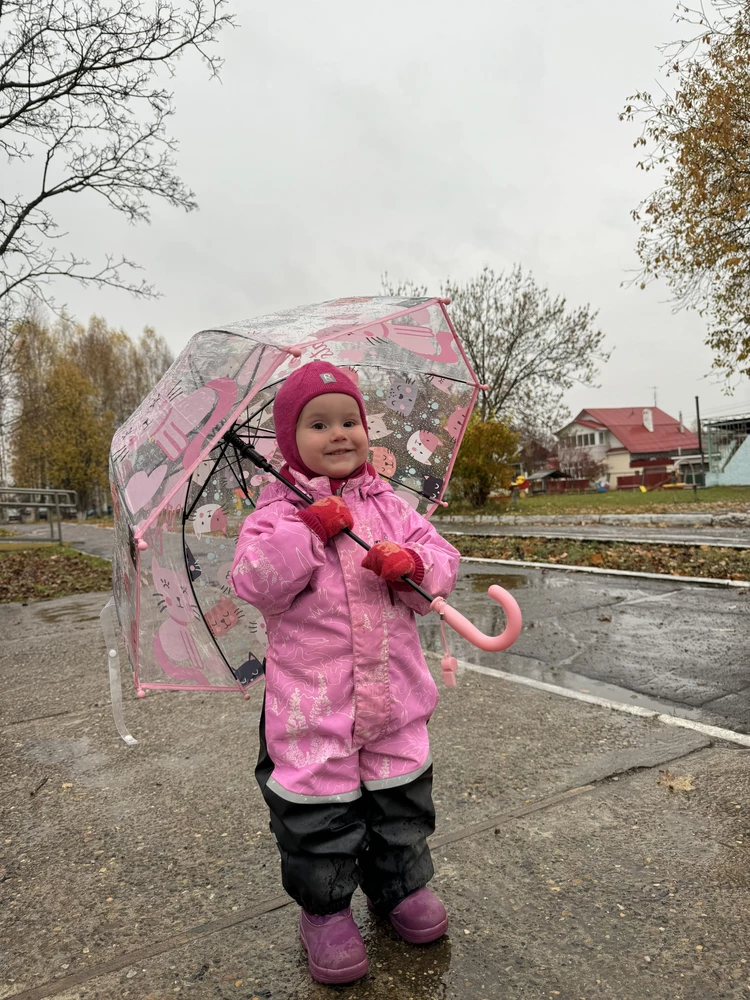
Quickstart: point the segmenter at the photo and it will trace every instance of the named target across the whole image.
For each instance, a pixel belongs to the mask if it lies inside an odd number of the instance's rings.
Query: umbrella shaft
[[[226,439],[246,458],[265,472],[275,477],[308,504],[312,504],[314,499],[285,478],[258,452],[250,445],[242,440],[236,432],[232,431],[226,435]],[[431,604],[435,599],[407,576],[400,579],[409,585],[416,592]],[[349,529],[345,528],[343,532],[350,537],[368,552],[371,546]]]

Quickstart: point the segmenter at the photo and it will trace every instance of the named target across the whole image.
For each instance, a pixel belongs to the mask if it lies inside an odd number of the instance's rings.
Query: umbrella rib
[[[221,657],[234,680],[238,685],[241,691],[244,691],[243,687],[234,670],[212,631],[201,608],[200,602],[194,586],[194,582],[191,574],[189,566],[185,565],[186,573],[189,583],[195,606],[198,612],[199,620],[202,620],[220,657]],[[186,516],[183,511],[182,526],[182,549],[184,562],[187,563],[187,544],[185,533]],[[192,479],[191,475],[188,485]]]
[[[262,406],[253,413],[241,424],[235,423],[234,427],[246,427],[249,423],[263,412],[263,410],[273,402],[273,399],[269,399],[271,400],[266,401]]]
[[[288,480],[251,446],[244,443],[234,432],[230,431],[227,437],[238,450],[258,467],[270,474],[309,505],[314,502],[312,498],[293,483]],[[407,576],[402,576],[401,580],[432,605],[435,599]],[[365,541],[348,528],[344,528],[342,533],[346,534],[365,550],[369,551],[371,546]]]
[[[438,378],[464,385],[475,387],[476,383],[453,376],[441,374],[433,371],[425,372],[417,370],[409,373],[409,375],[431,379]],[[400,373],[404,373],[404,368],[392,365],[380,364],[367,361],[363,361],[347,366],[356,371],[360,369],[376,369],[380,370]]]
[[[193,512],[198,501],[202,495],[205,482],[199,489],[193,502],[188,510],[183,509],[183,525]],[[220,452],[206,479],[206,483],[215,472],[221,460],[224,456],[225,447]],[[187,484],[187,494],[193,481],[194,472],[190,477]]]
[[[377,473],[383,478],[390,482],[402,487],[429,501],[434,503],[435,498],[428,495],[407,484],[407,483],[394,477],[390,477],[382,473]]]
[[[245,497],[255,509],[255,504],[247,489],[246,483],[243,477],[238,476],[231,459],[227,458],[227,464]],[[236,447],[232,442],[232,446],[239,470],[241,470],[241,460]]]

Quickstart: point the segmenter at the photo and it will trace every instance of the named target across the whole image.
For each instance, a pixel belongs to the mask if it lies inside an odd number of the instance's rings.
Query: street
[[[486,655],[447,629],[453,652],[460,659],[610,698],[750,732],[750,647],[747,620],[750,598],[747,592],[674,582],[568,572],[492,566],[464,562],[451,603],[486,633],[498,634],[504,626],[503,612],[485,594],[493,582],[513,592],[524,616],[524,632],[510,651]],[[79,523],[64,524],[64,542],[89,553],[111,559],[113,530]],[[431,614],[418,622],[425,648],[437,653],[441,650],[438,618]],[[711,529],[692,529],[691,537],[703,540]],[[47,526],[38,525],[29,527],[42,539]]]
[[[337,994],[347,1000],[538,1000],[545,997],[703,1000],[710,996],[740,997],[750,984],[746,964],[748,754],[727,742],[466,671],[453,690],[440,686],[441,700],[430,724],[438,828],[431,842],[436,871],[433,884],[451,914],[448,935],[430,947],[409,947],[355,895],[353,908],[371,956],[369,977]],[[103,1000],[184,995],[203,1000],[326,1000],[333,992],[312,982],[298,942],[296,909],[283,893],[268,814],[253,776],[262,688],[252,691],[249,702],[230,694],[167,693],[139,699],[125,678],[125,716],[140,744],[127,748],[115,732],[108,703],[106,649],[97,620],[105,593],[0,607],[2,702],[0,709],[0,771],[2,779],[0,866],[0,996],[8,1000]],[[587,607],[572,575],[547,582],[532,574],[514,574],[528,624],[514,660],[541,648],[535,632],[564,647],[549,658],[565,660],[603,609],[647,618],[646,636],[658,623],[646,609],[691,607],[659,601],[669,588],[589,590]],[[486,574],[464,571],[457,597],[467,611],[478,612]],[[692,587],[699,600],[732,595]],[[491,659],[507,669],[511,653]]]

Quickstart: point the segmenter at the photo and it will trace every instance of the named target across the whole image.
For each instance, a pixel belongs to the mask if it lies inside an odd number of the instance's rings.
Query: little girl
[[[351,896],[361,884],[372,912],[387,917],[400,936],[410,943],[428,943],[446,933],[446,908],[427,886],[434,873],[427,840],[435,825],[427,723],[439,698],[421,649],[413,613],[426,614],[430,605],[399,578],[406,575],[435,596],[447,596],[455,585],[460,555],[366,463],[369,446],[364,402],[358,388],[344,372],[325,362],[310,362],[291,375],[276,395],[273,411],[277,443],[286,464],[283,475],[316,500],[308,506],[279,481],[266,486],[240,532],[231,577],[236,594],[262,611],[268,631],[265,702],[260,725],[260,755],[255,774],[271,813],[271,826],[280,850],[283,886],[301,907],[300,932],[313,978],[322,983],[348,983],[368,973],[364,943],[350,911]],[[349,527],[373,547],[367,553],[341,530]]]

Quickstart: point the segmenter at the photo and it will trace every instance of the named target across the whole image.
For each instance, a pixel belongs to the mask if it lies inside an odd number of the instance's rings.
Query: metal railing
[[[46,509],[50,526],[50,537],[54,541],[54,523],[51,512],[54,507],[59,544],[63,544],[62,527],[62,510],[76,511],[78,501],[77,492],[69,490],[8,487],[0,487],[0,510],[7,509],[19,509],[19,518],[22,519],[24,511],[30,508],[35,509]]]

